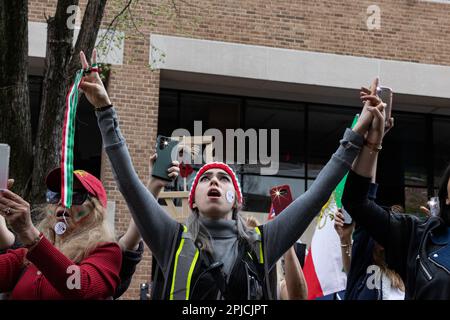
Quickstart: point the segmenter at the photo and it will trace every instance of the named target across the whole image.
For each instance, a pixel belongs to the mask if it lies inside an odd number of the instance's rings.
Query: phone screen
[[[352,218],[348,212],[343,208],[342,207],[342,212],[344,216],[344,224],[352,224]]]
[[[437,197],[432,197],[428,202],[429,208],[430,206],[430,211],[432,216],[438,216],[439,214],[440,207],[439,202],[439,198]]]
[[[7,184],[9,173],[9,166],[10,150],[10,146],[6,144],[0,144],[0,189],[5,189],[7,188]]]

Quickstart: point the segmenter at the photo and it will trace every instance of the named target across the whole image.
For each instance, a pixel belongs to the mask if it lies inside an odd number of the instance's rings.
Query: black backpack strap
[[[214,279],[221,294],[223,298],[227,299],[227,283],[225,274],[223,272],[223,262],[219,261],[214,261],[210,253],[205,251],[200,255],[203,262],[207,268],[205,269],[204,273],[209,272]]]

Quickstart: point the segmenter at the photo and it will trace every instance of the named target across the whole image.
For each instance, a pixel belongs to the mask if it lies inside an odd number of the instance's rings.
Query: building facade
[[[378,178],[380,202],[386,205],[401,204],[410,212],[416,212],[436,190],[440,176],[450,157],[450,38],[449,1],[390,0],[368,1],[271,1],[264,0],[228,1],[158,1],[142,0],[131,6],[133,16],[138,22],[136,28],[125,24],[119,28],[125,37],[113,52],[103,57],[103,62],[111,64],[108,91],[119,115],[120,125],[131,153],[136,170],[144,182],[148,177],[148,164],[158,134],[169,135],[177,128],[185,128],[194,134],[194,121],[202,121],[203,131],[214,127],[223,132],[227,129],[279,129],[279,172],[271,176],[262,176],[254,166],[236,166],[241,179],[246,203],[245,211],[268,212],[270,204],[268,189],[273,185],[289,184],[295,197],[305,192],[336,148],[344,130],[360,110],[359,87],[368,85],[375,76],[379,76],[382,84],[393,88],[395,93],[393,109],[395,128],[386,138],[380,158]],[[76,147],[78,166],[87,167],[102,178],[108,193],[110,218],[118,234],[125,233],[130,217],[127,207],[114,182],[108,161],[101,149],[101,143],[93,112],[86,107],[80,108]],[[46,29],[45,13],[53,14],[57,0],[29,0],[29,40],[31,104],[34,113],[38,113],[40,85],[44,68]],[[147,251],[125,298],[135,299],[139,298],[139,285],[150,280],[151,259]],[[106,27],[117,12],[121,1],[109,1],[102,28]],[[87,1],[80,1],[81,13]]]

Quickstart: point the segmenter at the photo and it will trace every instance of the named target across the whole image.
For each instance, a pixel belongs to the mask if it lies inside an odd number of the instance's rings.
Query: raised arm
[[[334,223],[334,227],[340,239],[341,253],[343,265],[344,273],[348,274],[350,270],[352,255],[352,233],[355,227],[354,223],[350,224],[344,224],[345,219],[341,209],[338,209],[335,215]]]
[[[119,244],[123,250],[137,250],[140,242],[142,238],[136,225],[133,218],[131,218],[129,224],[128,228],[125,234],[119,239]],[[159,179],[152,177],[152,171],[153,165],[157,157],[157,154],[153,154],[150,159],[149,170],[149,178],[147,184],[147,188],[155,198],[158,198],[158,195],[169,182]],[[172,179],[176,179],[179,173],[179,165],[178,161],[173,161],[173,165],[169,170],[169,175]]]
[[[131,158],[125,141],[120,131],[117,117],[114,107],[112,107],[107,93],[97,72],[92,72],[84,77],[80,87],[84,92],[89,102],[95,106],[98,123],[102,136],[104,148],[109,158],[113,174],[118,187],[126,202],[140,233],[163,269],[167,267],[169,256],[168,250],[177,233],[180,225],[166,213],[160,206],[154,197],[140,180],[133,166]],[[87,59],[81,51],[80,56],[84,69],[88,67]],[[96,63],[96,54],[94,49],[93,56],[93,62]]]
[[[373,120],[373,109],[381,108],[381,105],[372,107],[369,100],[364,106],[358,121],[353,129],[346,129],[339,147],[325,166],[321,171],[312,185],[306,192],[299,197],[280,214],[278,218],[268,223],[264,226],[264,230],[267,250],[266,255],[268,261],[271,265],[276,262],[283,253],[300,237],[317,214],[326,203],[334,189],[346,174],[351,167],[363,144],[364,136],[368,130]],[[371,87],[372,92],[375,92],[378,85],[378,79],[375,79]]]
[[[384,107],[380,109],[370,109],[374,116],[374,121],[368,133],[365,146],[355,161],[352,170],[349,174],[346,183],[342,200],[343,206],[356,222],[363,228],[381,245],[385,248],[386,257],[389,267],[398,272],[404,278],[406,266],[406,261],[411,233],[417,220],[411,216],[394,214],[376,204],[370,197],[370,185],[375,181],[376,167],[378,154],[381,149],[382,142],[385,132],[385,128],[390,129],[393,125],[393,119],[390,119],[390,123],[386,128],[385,124]],[[382,101],[377,97],[362,93],[362,98]]]
[[[285,266],[285,282],[287,294],[289,300],[306,300],[308,296],[308,290],[305,278],[300,263],[293,247],[292,247],[284,254]]]
[[[340,146],[320,173],[309,190],[299,197],[292,203],[275,219],[269,222],[263,226],[264,233],[267,243],[267,259],[270,265],[276,262],[287,249],[301,236],[313,219],[320,211],[329,198],[332,192],[340,181],[351,167],[353,161],[360,149],[363,143],[363,138],[360,133],[347,129],[342,140]]]

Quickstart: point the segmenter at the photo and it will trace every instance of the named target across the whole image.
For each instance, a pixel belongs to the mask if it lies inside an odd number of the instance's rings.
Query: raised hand
[[[420,208],[419,208],[422,213],[425,213],[423,214],[427,217],[431,217],[432,215],[430,210],[425,206],[420,206]]]
[[[368,109],[369,106],[376,106],[378,107],[382,100],[376,95],[377,88],[379,83],[379,79],[375,78],[372,83],[369,89],[363,87],[361,88],[360,97],[363,102],[364,102],[364,106],[361,113],[357,123],[356,124],[353,129],[356,132],[364,136],[369,129],[373,119],[373,115]]]
[[[170,182],[160,179],[157,178],[152,176],[152,172],[153,166],[157,158],[157,154],[155,153],[150,157],[149,168],[149,180],[148,184],[149,188],[153,187],[154,188],[162,188],[169,184]],[[178,176],[180,172],[179,164],[180,163],[176,160],[172,162],[172,166],[167,170],[169,172],[168,176],[173,180],[175,180]]]
[[[360,98],[364,103],[365,101],[365,109],[373,113],[373,109],[369,107],[373,107],[377,108],[381,113],[383,108],[387,107],[386,106],[385,101],[383,101],[375,94],[373,94],[373,88],[369,89],[362,87],[361,90],[360,94]],[[394,118],[392,117],[385,121],[383,134],[382,139],[386,133],[391,129],[393,128],[394,124]],[[389,103],[392,104],[393,94],[391,94],[391,95]],[[385,115],[384,112],[383,115]]]
[[[82,81],[80,84],[80,88],[85,95],[89,102],[96,108],[101,108],[112,104],[104,86],[102,82],[98,73],[94,71],[89,73],[84,76]],[[83,69],[90,68],[83,50],[80,53],[80,59]],[[95,48],[92,53],[92,62],[95,66],[97,63],[97,53]]]
[[[338,210],[335,215],[334,223],[334,227],[341,241],[341,243],[351,243],[351,236],[353,231],[354,225],[354,223],[350,224],[344,224],[344,216],[341,209],[338,209]]]
[[[0,213],[5,219],[12,229],[14,231],[18,234],[20,238],[25,245],[31,242],[39,235],[39,231],[32,225],[30,206],[29,203],[16,194],[9,190],[0,190]]]

